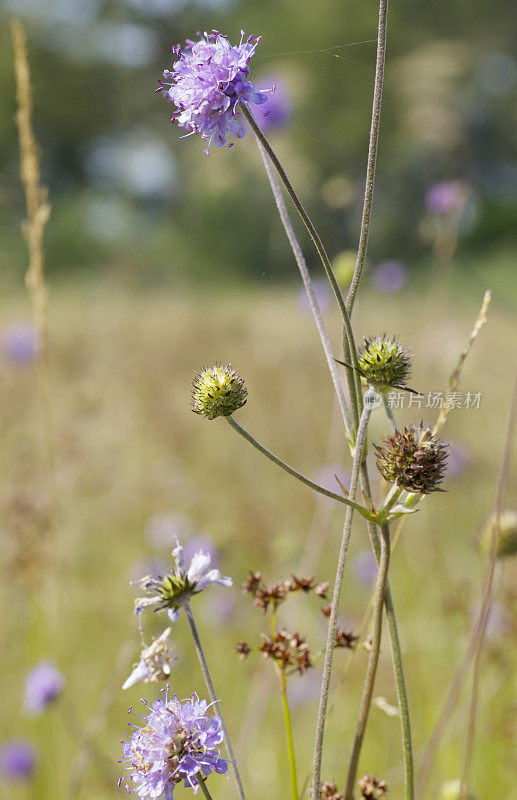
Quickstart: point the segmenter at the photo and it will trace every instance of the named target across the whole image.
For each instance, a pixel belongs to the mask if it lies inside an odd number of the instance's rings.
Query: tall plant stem
[[[320,338],[337,397],[348,439],[352,440],[352,425],[349,411],[328,335],[302,250],[295,233],[274,170],[271,160],[259,138],[257,142],[279,214],[283,226],[290,244],[301,275],[310,306]]]
[[[337,626],[337,616],[353,518],[353,508],[348,508],[346,514],[338,560],[325,653],[323,673],[316,732],[313,768],[312,800],[319,800],[321,779],[321,770],[324,732],[328,703],[334,649]],[[350,485],[350,497],[354,498],[357,487],[360,467],[364,454],[364,445],[371,412],[367,405],[363,411],[357,433]]]
[[[333,271],[331,263],[321,239],[293,187],[281,163],[269,142],[255,120],[247,104],[242,104],[242,110],[257,138],[267,153],[296,208],[314,244],[319,255],[338,304],[350,344],[352,364],[357,368],[357,356],[353,333],[347,308],[337,281]]]
[[[388,0],[380,0],[379,11],[376,64],[372,114],[365,190],[359,243],[355,269],[347,297],[346,303],[347,311],[351,315],[362,274],[367,250],[373,197],[377,156],[380,124],[386,48],[388,4]]]
[[[201,787],[203,794],[206,799],[207,800],[212,800],[211,794],[210,793],[206,785],[206,781],[205,780],[199,772],[196,777]]]
[[[284,721],[289,765],[291,788],[292,796],[293,800],[298,800],[298,786],[293,737],[291,718],[287,697],[286,686],[286,673],[278,668],[278,677],[279,681]]]
[[[281,460],[261,444],[247,431],[234,420],[232,416],[225,417],[229,425],[235,430],[256,449],[274,463],[279,466],[292,476],[319,493],[344,504],[359,511],[363,515],[368,512],[359,504],[350,499],[326,489],[312,481]]]
[[[387,580],[385,596],[385,608],[395,680],[401,723],[401,729],[405,782],[405,800],[414,800],[414,760],[409,707],[403,667],[402,654],[394,605],[389,582]],[[379,565],[381,560],[381,545],[376,524],[368,523],[368,530],[372,548]],[[371,490],[367,466],[365,462],[361,466],[361,489],[367,501],[371,501]],[[384,524],[383,529],[388,532],[388,526]]]
[[[378,664],[382,634],[382,618],[390,557],[390,533],[388,527],[382,527],[381,532],[381,553],[375,590],[373,608],[373,618],[372,641],[368,662],[354,742],[350,759],[345,792],[345,800],[352,800],[354,786],[357,774],[359,760],[372,700]]]
[[[198,631],[190,605],[187,601],[183,603],[184,609],[193,638],[196,651],[201,668],[211,701],[215,703],[219,701],[213,682],[204,651],[200,639]],[[240,800],[246,800],[245,794],[232,745],[223,715],[219,708],[219,717],[220,717],[225,739],[225,745],[232,768]],[[211,800],[210,795],[203,789],[207,800]]]

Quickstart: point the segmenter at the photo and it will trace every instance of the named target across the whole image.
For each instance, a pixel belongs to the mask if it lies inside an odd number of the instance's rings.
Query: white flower
[[[123,690],[127,689],[142,679],[146,683],[159,681],[168,679],[171,671],[170,664],[174,660],[168,646],[168,638],[172,629],[169,626],[158,638],[154,640],[150,646],[145,646],[141,653],[141,657],[139,662],[134,669],[123,685]]]

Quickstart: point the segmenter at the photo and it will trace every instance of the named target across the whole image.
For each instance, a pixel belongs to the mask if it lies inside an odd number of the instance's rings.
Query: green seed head
[[[454,779],[441,784],[440,800],[460,800],[460,780]],[[466,800],[477,800],[470,790],[467,790],[464,796]]]
[[[358,365],[367,381],[380,388],[393,386],[400,387],[405,386],[410,375],[411,361],[408,349],[402,346],[396,337],[389,338],[385,334],[381,336],[374,336],[364,339],[364,345],[358,353]]]
[[[390,483],[396,483],[400,487],[408,491],[425,494],[435,491],[440,491],[439,485],[443,479],[448,455],[447,445],[436,439],[431,428],[421,425],[405,427],[403,431],[397,430],[383,442],[381,447],[376,446],[377,467],[382,476]]]
[[[487,521],[481,533],[480,540],[480,544],[483,550],[487,553],[491,552],[492,541],[492,537],[496,535],[496,558],[502,558],[517,554],[517,512],[510,510],[503,510],[500,515],[498,521],[496,512],[492,514]]]
[[[225,366],[217,364],[211,367],[203,367],[194,377],[192,395],[192,410],[197,413],[211,420],[219,416],[229,416],[244,405],[247,399],[247,390],[241,377],[229,364]]]

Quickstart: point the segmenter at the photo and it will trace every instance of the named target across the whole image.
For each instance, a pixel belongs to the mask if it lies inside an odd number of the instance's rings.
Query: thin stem
[[[337,366],[334,358],[330,341],[317,300],[303,253],[293,228],[270,158],[260,140],[258,138],[257,142],[281,220],[290,244],[304,284],[312,314],[314,318],[331,375],[348,438],[351,439],[352,424]]]
[[[196,778],[200,785],[203,793],[206,800],[212,800],[211,794],[210,793],[206,785],[206,782],[202,775],[198,772],[196,776]]]
[[[285,470],[289,474],[319,493],[355,509],[360,513],[368,515],[368,511],[360,505],[352,500],[326,489],[303,475],[277,457],[261,444],[247,431],[235,421],[232,416],[225,417],[229,425],[242,436],[260,452],[278,466]]]
[[[367,249],[373,197],[378,146],[381,112],[386,47],[388,0],[380,0],[377,45],[376,66],[372,112],[366,181],[360,235],[356,264],[347,297],[346,306],[350,317],[363,271]]]
[[[201,643],[198,631],[189,602],[185,600],[183,607],[187,618],[194,642],[195,648],[211,701],[216,704],[221,699],[217,696],[204,651]],[[240,800],[246,800],[246,798],[233,748],[223,716],[219,707],[219,716],[224,734],[225,745],[232,768]],[[205,787],[203,790],[208,800],[211,800],[210,796]]]
[[[284,720],[289,766],[292,796],[293,800],[298,800],[298,787],[296,767],[293,736],[291,719],[286,690],[286,677],[285,672],[281,670],[277,667],[279,680],[283,714]]]
[[[385,393],[383,393],[383,401],[387,416],[391,424],[393,431],[397,430],[397,424],[391,406],[389,405],[388,400]]]
[[[394,605],[389,582],[387,581],[385,600],[386,615],[398,702],[400,712],[402,743],[405,779],[405,800],[414,800],[414,761],[409,706],[403,667],[402,654]],[[368,522],[368,529],[371,545],[379,565],[381,557],[381,546],[378,531],[375,524]],[[371,502],[371,490],[367,466],[365,462],[361,465],[361,489],[367,501]],[[389,531],[389,527],[386,523],[381,529]]]
[[[255,134],[269,156],[296,208],[317,250],[337,301],[347,333],[347,337],[351,343],[351,356],[353,366],[357,367],[357,355],[349,315],[330,261],[320,237],[310,218],[304,208],[274,150],[255,120],[248,106],[244,102],[241,106],[243,113]]]
[[[382,633],[382,616],[385,597],[390,555],[390,536],[389,529],[383,527],[381,531],[381,555],[374,596],[373,615],[372,643],[368,661],[354,742],[350,759],[345,794],[345,800],[352,800],[354,786],[357,774],[359,760],[370,710],[378,665]]]
[[[353,518],[353,508],[347,508],[341,543],[336,574],[327,638],[316,732],[313,771],[312,800],[319,800],[320,792],[323,742],[328,702],[337,623],[337,616]],[[363,457],[364,444],[371,412],[366,406],[362,414],[357,434],[350,485],[350,497],[354,498],[357,487],[360,467]]]

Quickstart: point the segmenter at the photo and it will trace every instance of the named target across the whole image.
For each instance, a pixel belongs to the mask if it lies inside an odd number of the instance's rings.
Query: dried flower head
[[[237,643],[234,652],[238,655],[240,660],[246,659],[251,651],[249,644],[243,641]]]
[[[435,491],[440,491],[439,485],[443,479],[448,454],[447,445],[435,438],[432,429],[420,422],[419,426],[413,425],[406,427],[402,430],[397,430],[383,442],[383,447],[375,446],[378,470],[388,482],[396,484],[407,491],[425,494]]]
[[[63,676],[52,661],[41,661],[27,676],[25,684],[24,707],[27,714],[33,716],[37,715],[56,700],[63,690],[65,682]]]
[[[491,551],[493,536],[496,538],[495,548],[496,558],[502,558],[513,555],[517,553],[517,513],[512,510],[504,509],[499,516],[494,512],[487,521],[481,533],[480,540],[480,544],[483,550],[487,553]]]
[[[127,689],[142,679],[145,683],[168,680],[171,672],[171,664],[173,657],[168,646],[168,638],[172,629],[169,627],[149,646],[144,646],[141,655],[139,663],[135,666],[134,670],[122,686],[123,690]]]
[[[133,726],[129,741],[123,744],[123,760],[126,764],[131,781],[137,785],[136,792],[140,798],[172,800],[175,786],[182,781],[196,793],[199,788],[198,773],[204,780],[212,771],[221,774],[228,770],[227,761],[220,756],[219,745],[223,742],[224,736],[220,717],[207,715],[210,705],[193,693],[190,699],[178,700],[176,695],[170,700],[165,692],[165,697],[154,702],[151,708],[143,701],[149,712],[143,716],[143,726]]]
[[[262,644],[259,649],[263,654],[264,658],[270,658],[274,660],[282,670],[292,667],[296,669],[302,674],[312,666],[312,662],[307,643],[300,635],[296,633],[292,634],[285,630],[276,631],[270,636],[262,634]]]
[[[270,90],[256,91],[249,77],[249,63],[261,38],[250,36],[245,39],[242,30],[239,45],[232,46],[226,36],[215,30],[210,33],[205,32],[198,42],[187,40],[185,48],[176,45],[171,51],[178,57],[171,71],[165,70],[158,90],[178,108],[170,121],[190,130],[190,134],[199,133],[208,143],[204,153],[208,154],[212,140],[218,148],[224,145],[233,146],[226,140],[230,134],[238,139],[243,138],[246,131],[239,117],[239,103],[260,105],[266,102]]]
[[[164,577],[154,578],[150,576],[146,576],[139,581],[141,587],[147,592],[148,596],[135,599],[135,613],[139,615],[146,607],[153,607],[156,611],[167,609],[169,618],[174,621],[178,618],[181,606],[194,595],[199,593],[213,584],[217,584],[227,587],[232,587],[232,579],[221,575],[219,569],[211,569],[211,555],[199,550],[193,557],[189,565],[186,565],[183,547],[179,543],[172,553],[175,563],[170,573]]]
[[[275,608],[291,594],[295,594],[299,592],[308,593],[312,591],[320,598],[325,599],[329,586],[327,582],[316,582],[314,575],[306,577],[300,577],[292,575],[290,579],[285,580],[281,579],[269,587],[265,584],[262,572],[254,572],[250,570],[248,580],[241,585],[244,592],[252,594],[255,598],[254,605],[258,607],[265,613],[270,605]]]
[[[204,367],[194,375],[192,395],[192,410],[210,420],[214,419],[219,416],[230,416],[247,402],[247,390],[243,380],[237,372],[229,364],[225,366],[219,364],[211,367]]]
[[[339,792],[336,782],[323,782],[320,786],[320,800],[342,800],[343,794]]]
[[[388,789],[387,783],[383,780],[379,779],[375,776],[371,775],[364,775],[362,779],[358,783],[359,787],[361,790],[361,797],[367,799],[371,798],[377,800],[386,796]]]
[[[359,636],[350,631],[338,627],[336,631],[335,640],[335,648],[344,648],[352,650],[355,648],[359,640]]]
[[[372,336],[364,339],[364,345],[358,353],[358,367],[367,381],[379,389],[383,389],[388,387],[405,388],[410,374],[411,362],[409,350],[401,345],[396,336],[389,338],[385,333],[381,336]]]

